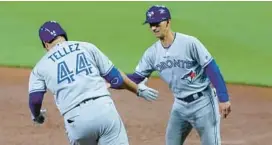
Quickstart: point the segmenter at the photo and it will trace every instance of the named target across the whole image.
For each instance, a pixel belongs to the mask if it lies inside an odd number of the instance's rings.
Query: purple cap
[[[60,25],[60,24],[55,21],[48,21],[46,22],[40,27],[39,32],[39,36],[41,41],[44,42],[49,42],[53,40],[58,36],[64,36],[67,41],[67,35],[63,28]]]
[[[147,10],[146,15],[146,19],[144,23],[144,24],[149,23],[159,23],[163,21],[165,21],[171,19],[171,17],[170,12],[168,8],[162,5],[156,5],[152,6]]]

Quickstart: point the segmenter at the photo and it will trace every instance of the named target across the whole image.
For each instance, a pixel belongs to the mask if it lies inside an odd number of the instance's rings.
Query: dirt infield
[[[48,112],[48,120],[41,126],[36,127],[32,124],[28,107],[28,77],[30,71],[25,69],[5,68],[0,68],[0,120],[0,145],[68,145],[63,126],[63,121],[55,105],[51,94],[47,94],[44,101],[43,107],[47,108]],[[232,112],[228,119],[222,120],[222,145],[272,145],[272,88],[259,88],[250,86],[228,85],[232,101]],[[173,99],[166,85],[158,79],[152,79],[148,84],[160,91],[160,97],[158,101],[149,103],[141,99],[137,99],[134,95],[126,91],[115,91],[111,90],[113,98],[126,126],[128,133],[131,145],[164,145],[164,138],[165,130],[169,115]],[[188,145],[200,145],[199,138],[194,130],[190,135],[185,144]]]

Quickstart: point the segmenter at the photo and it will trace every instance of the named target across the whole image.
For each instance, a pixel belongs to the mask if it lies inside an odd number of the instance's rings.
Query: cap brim
[[[163,20],[155,21],[150,21],[146,20],[143,24],[143,25],[147,24],[156,23],[160,23],[164,21],[168,21],[167,20]]]
[[[143,24],[143,25],[147,24],[156,23],[160,23],[162,21],[156,21],[152,20],[154,21],[150,20],[146,20]]]

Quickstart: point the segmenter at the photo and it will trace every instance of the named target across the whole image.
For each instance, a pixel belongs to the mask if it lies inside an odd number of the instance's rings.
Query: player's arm
[[[110,83],[111,86],[110,87],[114,89],[126,89],[133,93],[137,94],[137,96],[139,92],[138,91],[138,85],[129,79],[124,72],[121,71],[114,67],[113,67],[109,73],[107,75],[103,76],[104,79],[109,83]]]
[[[149,78],[147,77],[146,77],[136,72],[129,74],[127,74],[127,76],[128,78],[135,83],[138,84],[144,80],[145,78]]]
[[[110,83],[111,86],[110,87],[114,89],[126,89],[136,94],[137,94],[137,88],[138,86],[130,80],[128,78],[126,75],[115,67],[112,67],[110,71],[106,74],[101,76],[109,83]]]
[[[207,64],[204,68],[206,74],[209,78],[216,90],[216,91],[220,104],[219,103],[220,112],[225,119],[230,113],[231,111],[231,106],[227,89],[226,85],[219,68],[216,63],[214,59],[212,61]]]
[[[209,78],[214,87],[215,87],[218,98],[220,102],[224,103],[229,101],[229,97],[228,92],[224,79],[220,70],[216,62],[208,51],[205,47],[198,39],[194,39],[193,43],[192,44],[192,55],[204,69],[205,73]]]
[[[92,53],[93,53],[97,66],[100,72],[102,77],[111,85],[110,87],[114,89],[126,89],[132,92],[133,93],[137,94],[137,96],[143,97],[148,100],[154,100],[156,99],[158,95],[158,91],[157,91],[153,89],[149,88],[142,84],[143,85],[138,85],[136,84],[132,81],[122,72],[117,69],[105,54],[95,47],[94,46],[91,52]]]
[[[40,123],[40,124],[44,122],[44,117],[41,113],[40,111],[41,109],[44,96],[44,95],[46,91],[46,86],[44,81],[38,73],[36,69],[34,68],[30,75],[29,82],[29,106],[31,113],[32,118],[34,122]]]
[[[153,63],[153,59],[151,58],[155,55],[152,55],[152,51],[151,49],[147,49],[139,62],[135,70],[135,72],[131,74],[127,74],[128,78],[137,84],[138,84],[144,80],[145,78],[149,78],[152,73],[154,70]]]
[[[216,90],[216,92],[220,102],[225,102],[229,101],[229,97],[227,88],[223,77],[217,64],[216,65],[216,61],[213,59],[212,61],[207,64],[204,68],[206,74],[209,78]]]

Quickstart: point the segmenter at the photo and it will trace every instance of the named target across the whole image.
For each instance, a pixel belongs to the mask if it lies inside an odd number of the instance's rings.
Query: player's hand
[[[148,79],[146,78],[145,80],[138,84],[138,89],[137,94],[138,96],[143,98],[148,101],[153,101],[157,99],[158,98],[158,94],[159,94],[157,90],[147,87],[145,84],[146,83]]]
[[[228,102],[223,102],[219,103],[219,106],[220,112],[223,117],[224,118],[228,118],[226,117],[230,114],[231,110],[231,105],[230,101],[226,101]]]
[[[32,116],[34,115],[31,116],[34,123],[37,124],[43,124],[45,120],[46,116],[46,109],[41,109],[40,111],[40,115],[36,117]]]

